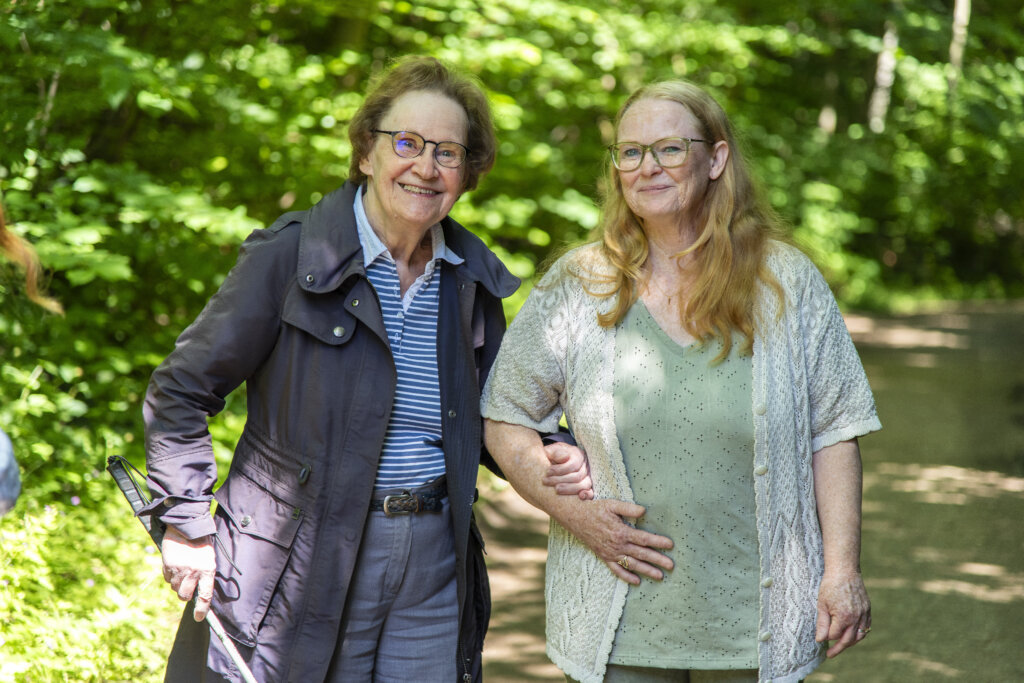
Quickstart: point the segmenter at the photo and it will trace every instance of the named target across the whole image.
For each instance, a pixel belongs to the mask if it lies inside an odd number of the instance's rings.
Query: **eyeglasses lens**
[[[398,133],[393,136],[393,144],[394,150],[400,157],[409,158],[418,156],[422,151],[425,144],[424,140],[420,136],[410,133]]]
[[[684,163],[689,147],[688,141],[684,138],[666,138],[655,142],[650,145],[643,145],[636,143],[622,143],[611,146],[612,160],[617,169],[624,171],[631,171],[637,169],[641,164],[646,151],[650,150],[656,162],[663,168],[677,167]]]
[[[427,141],[416,133],[406,132],[399,132],[392,135],[394,152],[402,158],[413,158],[418,156],[422,153]],[[466,149],[458,143],[450,142],[435,143],[434,158],[441,166],[455,168],[463,164],[467,155]]]

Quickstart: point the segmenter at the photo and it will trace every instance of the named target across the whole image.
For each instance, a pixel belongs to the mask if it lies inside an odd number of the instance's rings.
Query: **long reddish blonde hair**
[[[703,344],[717,338],[723,345],[715,363],[729,356],[735,331],[743,336],[740,353],[751,354],[757,321],[756,304],[760,282],[766,283],[784,300],[781,286],[767,269],[765,256],[771,238],[791,243],[778,217],[759,192],[739,148],[732,126],[720,105],[702,89],[688,81],[674,80],[653,83],[636,90],[621,107],[615,121],[616,140],[622,118],[635,102],[649,98],[675,101],[688,109],[700,123],[702,139],[727,142],[729,156],[723,173],[709,184],[698,220],[698,230],[694,244],[683,253],[692,253],[692,278],[678,311],[684,328]],[[598,318],[602,327],[614,327],[638,299],[643,267],[649,255],[649,243],[641,222],[625,201],[619,173],[609,159],[601,186],[602,217],[594,235],[614,272],[606,278],[587,277],[603,285],[587,291],[601,298],[617,297],[612,308]]]
[[[20,265],[25,272],[25,282],[26,294],[30,300],[45,309],[58,314],[63,314],[63,309],[59,302],[43,293],[39,284],[42,273],[37,256],[31,245],[7,228],[2,207],[0,207],[0,252],[10,260]]]

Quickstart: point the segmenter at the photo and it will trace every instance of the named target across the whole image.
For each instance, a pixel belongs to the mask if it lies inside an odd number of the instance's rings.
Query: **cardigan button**
[[[763,416],[766,412],[766,406],[763,404],[758,404],[754,406],[754,411],[756,415]]]
[[[764,588],[768,588],[772,586],[773,585],[773,581],[772,577],[765,577],[767,578],[763,579],[760,585]]]
[[[768,471],[768,467],[764,465],[758,465],[754,470],[754,474],[760,476],[765,475]]]
[[[771,639],[771,633],[767,631],[763,632],[759,635],[759,640],[762,642],[766,642]]]

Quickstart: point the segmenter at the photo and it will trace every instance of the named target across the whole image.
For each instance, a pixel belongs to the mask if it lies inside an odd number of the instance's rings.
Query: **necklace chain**
[[[655,270],[653,262],[649,257],[650,272],[645,282],[645,286],[649,289],[652,287],[656,290],[670,302],[679,294],[680,287],[678,287],[675,293],[670,293],[660,286],[655,277]],[[678,261],[679,257],[674,253],[669,252],[652,239],[648,238],[648,244],[669,261],[674,262],[678,269]]]
[[[660,285],[655,276],[653,264],[645,281],[645,285],[648,289],[653,288],[663,296],[670,302],[678,294],[682,287],[677,287],[675,293],[669,293]]]

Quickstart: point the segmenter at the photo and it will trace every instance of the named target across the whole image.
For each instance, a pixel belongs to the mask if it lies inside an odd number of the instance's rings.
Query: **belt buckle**
[[[416,513],[420,511],[420,501],[419,497],[408,492],[404,492],[399,495],[390,495],[385,497],[383,503],[383,511],[387,517],[405,514]],[[400,503],[410,501],[414,501],[415,505],[414,509],[408,510],[399,509],[392,511],[390,507],[391,502]]]

